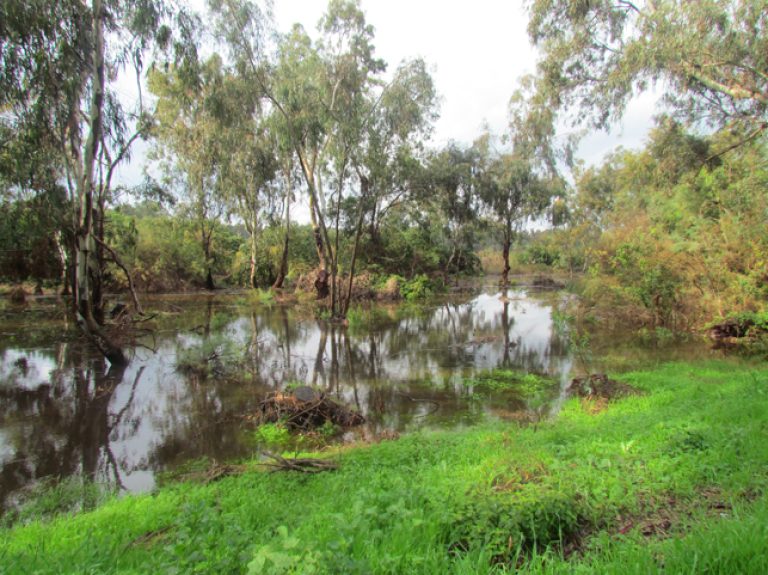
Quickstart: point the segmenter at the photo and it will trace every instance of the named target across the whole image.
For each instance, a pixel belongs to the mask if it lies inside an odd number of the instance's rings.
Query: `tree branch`
[[[137,313],[141,315],[145,315],[135,290],[135,285],[131,274],[115,250],[108,245],[98,237],[94,236],[95,241],[110,254],[114,261],[123,271],[126,276],[129,285],[129,289],[132,297],[134,307]]]

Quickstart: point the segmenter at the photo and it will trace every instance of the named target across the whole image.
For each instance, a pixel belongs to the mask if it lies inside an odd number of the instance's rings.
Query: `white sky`
[[[521,0],[475,0],[468,2],[444,0],[361,0],[368,22],[374,26],[376,55],[387,62],[389,71],[393,71],[404,58],[421,57],[428,63],[441,99],[440,117],[435,126],[432,144],[438,147],[450,140],[469,144],[479,135],[485,123],[496,133],[504,133],[507,125],[507,105],[519,78],[535,70],[535,53],[529,42],[526,30],[528,19]],[[646,95],[633,101],[627,111],[623,125],[616,127],[611,134],[597,133],[589,135],[582,143],[578,155],[589,164],[595,163],[619,144],[629,149],[641,146],[650,125],[657,96]],[[316,36],[316,26],[327,5],[325,0],[274,0],[274,12],[277,29],[282,32],[288,31],[294,22],[300,22],[311,36]],[[123,167],[117,176],[118,181],[130,184],[137,183],[141,178],[146,148],[144,143],[134,150],[132,163]],[[201,0],[195,0],[193,4],[202,5]]]

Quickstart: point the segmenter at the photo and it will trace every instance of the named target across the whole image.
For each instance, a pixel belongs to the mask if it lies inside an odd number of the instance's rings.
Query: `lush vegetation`
[[[314,39],[299,26],[274,36],[268,9],[246,0],[211,1],[204,17],[154,1],[135,8],[104,0],[88,7],[75,2],[32,12],[20,1],[4,6],[2,151],[0,167],[3,206],[13,217],[0,221],[1,279],[58,285],[74,293],[78,311],[93,334],[104,322],[104,290],[131,289],[160,291],[214,286],[293,287],[303,273],[303,286],[328,299],[330,318],[345,319],[351,305],[353,276],[364,270],[381,279],[393,274],[407,278],[479,271],[479,248],[493,247],[505,282],[515,262],[556,267],[585,276],[582,288],[590,315],[680,330],[696,328],[733,313],[762,311],[768,294],[766,219],[766,52],[763,2],[707,2],[701,7],[671,1],[642,7],[629,2],[571,2],[567,11],[545,0],[530,3],[530,40],[542,50],[536,73],[523,79],[511,100],[507,135],[482,134],[470,145],[451,143],[438,150],[428,147],[429,136],[438,113],[438,94],[424,60],[405,60],[387,74],[387,63],[375,56],[373,32],[358,1],[331,0]],[[599,165],[586,167],[571,162],[578,134],[564,139],[558,131],[566,117],[587,128],[607,128],[620,119],[631,96],[662,80],[670,88],[668,102],[643,151],[616,151]],[[153,143],[150,157],[160,176],[128,191],[112,184],[113,173],[139,138]],[[118,77],[133,74],[153,96],[126,103],[119,98]],[[199,49],[206,29],[216,29],[217,51],[204,57]],[[556,226],[526,244],[530,221]],[[295,225],[298,205],[308,208],[309,224]]]
[[[540,235],[524,250],[524,259],[581,274],[588,312],[601,318],[610,315],[617,321],[686,330],[737,312],[760,312],[768,297],[767,236],[763,223],[768,205],[765,191],[768,175],[765,144],[744,144],[737,150],[718,157],[717,151],[729,146],[733,139],[723,134],[706,137],[691,135],[673,120],[664,120],[651,134],[646,148],[637,152],[617,151],[602,166],[579,170],[569,206],[568,226]]]
[[[642,393],[606,403],[595,399],[570,399],[557,418],[529,426],[493,422],[468,431],[420,433],[389,442],[337,452],[339,469],[311,475],[288,472],[269,473],[253,465],[215,483],[177,483],[161,488],[156,494],[115,499],[87,513],[34,520],[33,512],[24,516],[28,523],[5,532],[0,545],[3,573],[83,572],[420,573],[553,572],[680,572],[694,568],[709,572],[763,573],[768,565],[764,549],[768,444],[759,440],[767,424],[768,372],[762,365],[722,362],[696,366],[678,363],[620,376]],[[276,432],[262,434],[271,441]]]
[[[282,34],[273,30],[268,1],[208,0],[203,16],[176,2],[105,0],[4,0],[0,9],[0,266],[0,281],[67,292],[77,324],[114,367],[129,360],[108,316],[107,291],[129,291],[135,315],[142,315],[139,292],[246,286],[264,306],[295,288],[322,301],[317,316],[358,330],[378,320],[353,300],[358,296],[423,301],[441,290],[451,275],[476,273],[492,258],[503,283],[518,268],[557,271],[580,293],[557,319],[579,325],[571,334],[577,356],[588,340],[581,325],[638,325],[662,342],[678,331],[712,330],[718,338],[745,338],[764,354],[768,320],[768,1],[531,0],[529,36],[540,60],[509,100],[509,130],[435,148],[429,145],[440,98],[425,60],[408,58],[391,69],[374,53],[375,35],[358,0],[330,0],[314,37],[297,25]],[[464,431],[420,434],[335,454],[340,468],[314,475],[268,474],[254,460],[215,484],[172,484],[153,494],[102,502],[96,489],[60,484],[24,511],[0,541],[0,572],[482,573],[487,572],[766,572],[766,390],[768,373],[762,365],[714,363],[702,367],[679,364],[621,376],[644,393],[615,400],[570,400],[556,419],[539,418],[534,425],[490,423]],[[617,125],[632,98],[658,84],[667,95],[642,150],[616,150],[594,166],[573,159],[583,133]],[[522,388],[540,399],[558,388],[540,376],[492,371],[465,382],[470,393],[496,394]],[[112,182],[138,140],[149,142],[152,177],[130,190]],[[275,424],[260,428],[258,440],[273,447],[286,440],[287,430]],[[179,370],[200,369],[193,350],[179,358]],[[127,99],[118,86],[135,77],[139,95]],[[97,509],[74,516],[56,512],[79,503]]]

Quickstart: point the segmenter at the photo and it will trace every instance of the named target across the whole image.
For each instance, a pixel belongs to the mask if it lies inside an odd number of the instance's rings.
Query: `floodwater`
[[[542,418],[556,410],[562,400],[562,390],[574,372],[607,367],[584,353],[584,342],[574,347],[556,312],[566,294],[523,287],[501,292],[490,284],[423,306],[376,306],[356,313],[349,327],[334,326],[313,317],[311,306],[261,305],[240,294],[160,296],[144,301],[145,308],[160,312],[132,352],[129,366],[120,371],[92,351],[68,322],[65,304],[61,300],[40,298],[20,308],[4,303],[0,320],[0,515],[28,487],[43,478],[84,477],[123,491],[148,491],[156,485],[158,474],[200,457],[219,461],[252,455],[256,450],[253,415],[266,394],[302,382],[362,411],[368,422],[361,428],[346,434],[342,440],[368,439],[426,428],[466,426],[490,418],[520,418],[520,413]],[[549,376],[555,382],[544,396],[528,397],[518,391],[478,393],[464,382],[482,371],[501,367]],[[710,353],[702,344],[643,348],[631,343],[620,349],[619,338],[607,337],[591,346],[612,351],[613,356],[640,362]],[[177,369],[191,361],[198,369]]]

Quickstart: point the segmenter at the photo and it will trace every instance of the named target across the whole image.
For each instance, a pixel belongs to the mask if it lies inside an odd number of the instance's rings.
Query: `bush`
[[[560,261],[560,252],[558,248],[552,244],[538,241],[527,246],[519,257],[522,264],[538,264],[550,267],[554,266]]]
[[[412,302],[429,298],[435,293],[435,286],[428,276],[424,274],[420,274],[409,280],[403,282],[400,286],[400,292],[405,300],[409,302]]]

